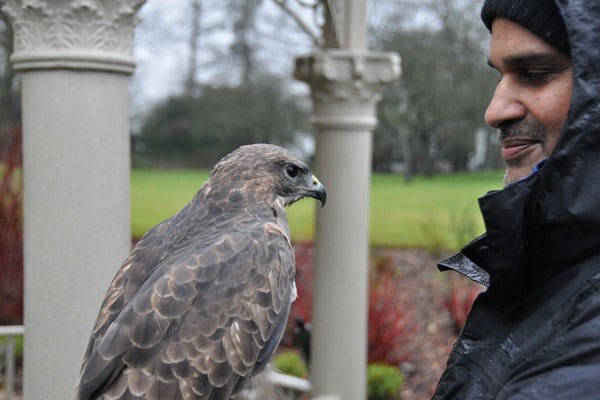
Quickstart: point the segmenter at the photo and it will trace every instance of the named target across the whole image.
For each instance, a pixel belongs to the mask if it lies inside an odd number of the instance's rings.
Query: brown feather
[[[284,206],[306,196],[325,198],[324,192],[312,192],[315,181],[305,165],[284,149],[269,145],[244,146],[222,159],[214,168],[210,178],[190,203],[172,218],[156,226],[143,236],[114,278],[105,297],[86,352],[76,396],[80,400],[103,399],[230,399],[243,388],[245,382],[265,366],[280,340],[293,298],[294,260]],[[305,188],[285,172],[288,165],[294,165],[305,174]]]

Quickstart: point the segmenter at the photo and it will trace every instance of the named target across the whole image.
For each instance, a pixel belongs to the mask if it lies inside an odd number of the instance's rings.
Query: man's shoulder
[[[485,398],[562,399],[569,398],[586,399],[597,398],[600,388],[600,343],[597,336],[600,331],[600,273],[582,280],[582,270],[569,277],[556,277],[557,281],[549,282],[521,301],[519,306],[488,301],[477,301],[472,310],[469,320],[455,346],[437,390],[436,399],[470,398],[471,394],[478,393]],[[595,395],[587,398],[588,391],[593,389]],[[553,397],[548,394],[548,387],[553,387]],[[579,387],[572,382],[579,382]]]
[[[519,358],[512,363],[510,376],[498,398],[515,399],[597,399],[600,392],[600,341],[598,337],[600,330],[600,272],[590,279],[562,304],[562,306],[537,329],[528,332],[531,336],[530,340],[525,342]]]

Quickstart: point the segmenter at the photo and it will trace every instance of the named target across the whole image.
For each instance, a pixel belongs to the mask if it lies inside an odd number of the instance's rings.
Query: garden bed
[[[400,331],[405,333],[395,346],[401,347],[395,350],[402,355],[398,366],[406,376],[401,395],[401,400],[422,400],[431,398],[438,380],[444,370],[446,361],[457,335],[475,296],[482,287],[453,272],[440,273],[435,265],[447,255],[434,255],[425,250],[416,249],[378,248],[371,251],[371,281],[376,268],[376,274],[386,274],[386,280],[393,279],[395,312],[402,318]],[[302,291],[302,284],[307,274],[310,281],[312,277],[312,246],[308,244],[295,244],[297,262],[299,295]],[[292,309],[291,323],[294,318],[294,312],[306,313],[306,303],[301,297],[297,301],[304,310]],[[286,345],[286,337],[282,343]],[[287,343],[291,342],[288,336]]]

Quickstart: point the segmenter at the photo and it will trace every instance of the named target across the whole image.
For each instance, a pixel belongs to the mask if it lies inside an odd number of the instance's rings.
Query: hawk
[[[296,295],[294,257],[285,207],[304,197],[313,197],[325,204],[327,191],[304,163],[280,146],[257,144],[241,147],[220,160],[213,169],[208,180],[185,207],[174,216],[154,227],[143,236],[114,277],[104,299],[87,348],[74,398],[79,400],[108,399],[233,399],[248,380],[265,367],[283,335],[291,304]]]

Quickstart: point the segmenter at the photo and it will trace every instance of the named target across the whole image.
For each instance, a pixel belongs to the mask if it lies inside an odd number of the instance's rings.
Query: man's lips
[[[532,150],[533,146],[539,144],[539,141],[527,138],[507,138],[502,141],[503,146],[501,152],[503,160],[508,160],[520,157],[526,153]]]

